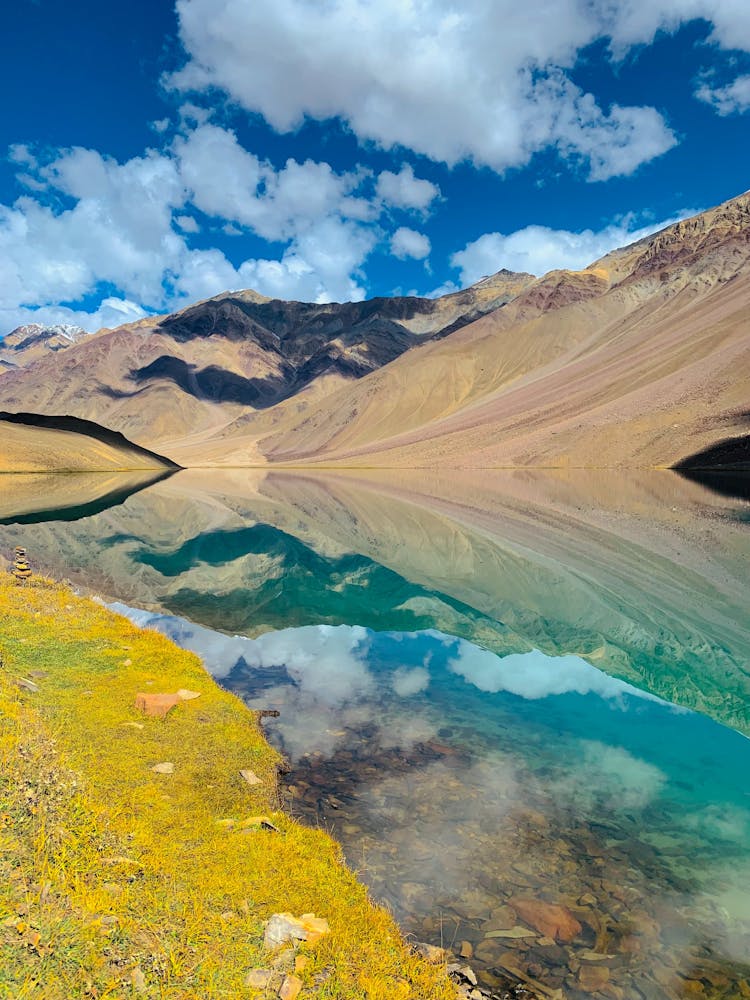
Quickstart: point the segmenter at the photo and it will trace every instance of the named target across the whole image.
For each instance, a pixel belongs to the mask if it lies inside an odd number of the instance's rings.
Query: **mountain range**
[[[582,271],[553,271],[541,277],[502,271],[463,291],[435,299],[411,297],[380,298],[358,303],[317,304],[271,300],[251,291],[229,292],[166,316],[154,317],[88,336],[6,337],[0,356],[0,409],[72,416],[94,421],[184,466],[298,465],[455,468],[518,467],[660,467],[694,463],[750,468],[750,193],[600,258]]]

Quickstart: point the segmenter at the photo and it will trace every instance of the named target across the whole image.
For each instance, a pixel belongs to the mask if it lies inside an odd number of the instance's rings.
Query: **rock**
[[[284,912],[275,914],[267,921],[264,936],[264,944],[267,949],[271,950],[289,942],[305,941],[313,945],[331,930],[326,919],[317,917],[312,913],[303,914],[301,918],[295,918],[292,914]]]
[[[300,955],[295,956],[294,968],[294,972],[297,973],[303,972],[308,965],[310,961],[309,956]]]
[[[460,943],[459,956],[464,959],[470,959],[473,957],[474,951],[473,945],[468,941],[465,940]]]
[[[137,693],[135,700],[135,705],[136,709],[149,716],[160,718],[165,718],[170,711],[181,703],[181,700],[177,694],[157,693]]]
[[[303,981],[291,973],[290,975],[285,976],[278,993],[280,1000],[296,1000],[302,990]]]
[[[122,662],[122,666],[127,668],[128,667],[132,666],[132,659],[128,658]]]
[[[512,897],[509,901],[509,905],[513,908],[519,918],[545,936],[553,938],[558,942],[565,943],[573,941],[582,931],[582,926],[569,910],[561,905],[548,903],[540,900],[517,897]]]
[[[141,994],[145,994],[147,991],[147,985],[146,978],[142,970],[138,965],[131,972],[131,982],[136,993]]]
[[[198,698],[201,696],[201,692],[197,692],[186,689],[179,689],[176,693],[179,698],[183,701],[190,701]]]
[[[259,785],[263,783],[261,779],[255,774],[255,772],[249,769],[244,769],[239,772],[244,781],[251,786]]]
[[[442,964],[448,961],[449,955],[445,949],[423,942],[415,942],[413,946],[415,951],[423,957],[427,961],[432,964]]]
[[[244,983],[248,987],[259,990],[264,989],[269,985],[275,973],[271,970],[260,968],[256,968],[249,971],[245,978]]]
[[[280,830],[267,815],[258,815],[249,817],[241,822],[241,829],[245,831],[250,829],[257,828],[267,829],[279,833]]]
[[[281,951],[272,959],[271,964],[273,968],[276,972],[287,973],[293,971],[296,959],[296,953],[295,948],[298,942],[295,942],[293,947],[289,947],[285,948]]]
[[[583,991],[592,993],[600,990],[604,985],[608,983],[610,974],[609,970],[606,966],[598,965],[581,965],[578,974],[578,984]]]
[[[155,765],[150,769],[157,774],[161,774],[168,775],[174,773],[174,764],[171,762],[163,762]]]
[[[486,932],[494,930],[508,929],[516,925],[517,921],[517,917],[515,911],[509,906],[503,906],[492,910],[490,919],[484,923],[482,930]]]
[[[534,931],[520,925],[507,929],[489,931],[485,935],[485,939],[494,939],[498,938],[509,939],[514,939],[530,937],[537,937]]]
[[[16,678],[16,686],[21,689],[31,693],[35,693],[39,691],[39,686],[32,681],[26,678]]]

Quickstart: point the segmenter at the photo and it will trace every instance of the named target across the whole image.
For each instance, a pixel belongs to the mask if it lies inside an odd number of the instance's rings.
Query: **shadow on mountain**
[[[724,497],[746,501],[750,501],[750,435],[744,435],[726,439],[683,460],[673,467],[679,474]],[[743,421],[750,424],[750,412],[742,414]]]

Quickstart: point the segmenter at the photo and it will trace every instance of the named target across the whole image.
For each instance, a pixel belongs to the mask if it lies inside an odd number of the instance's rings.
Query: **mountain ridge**
[[[63,410],[120,430],[132,440],[156,445],[181,465],[334,465],[416,467],[580,466],[585,467],[673,466],[748,431],[741,415],[749,406],[743,379],[750,379],[750,193],[605,255],[581,271],[556,270],[539,277],[502,271],[466,289],[437,299],[399,298],[320,304],[270,300],[251,290],[221,294],[166,317],[153,317],[110,331],[102,331],[46,360],[0,374],[0,406],[17,410],[30,396],[42,413]]]

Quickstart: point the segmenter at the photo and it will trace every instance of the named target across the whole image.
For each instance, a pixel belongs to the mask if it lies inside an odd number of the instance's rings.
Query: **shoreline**
[[[198,658],[57,583],[36,578],[34,586],[16,587],[9,579],[0,581],[0,635],[4,776],[25,768],[24,788],[36,782],[33,807],[28,809],[7,781],[3,786],[4,858],[24,869],[25,901],[13,898],[18,886],[7,875],[0,901],[0,947],[8,958],[0,983],[60,982],[60,993],[28,992],[45,1000],[92,996],[90,985],[110,983],[120,973],[122,990],[143,983],[142,996],[209,997],[264,995],[245,984],[247,973],[270,960],[262,945],[262,921],[276,912],[315,913],[329,922],[332,931],[314,947],[300,949],[307,961],[297,971],[305,997],[325,982],[327,995],[344,998],[447,1000],[457,995],[444,966],[428,964],[411,951],[387,911],[375,905],[343,861],[339,845],[325,833],[305,827],[276,810],[278,754],[265,739],[256,714],[216,683]],[[171,692],[180,687],[201,695],[179,705],[164,719],[149,719],[134,708],[138,691]],[[65,832],[46,841],[41,856],[30,848],[50,826]],[[69,776],[50,792],[43,773]],[[249,821],[270,815],[272,830]],[[244,770],[254,773],[252,786],[239,776]],[[151,955],[138,961],[147,937]]]

